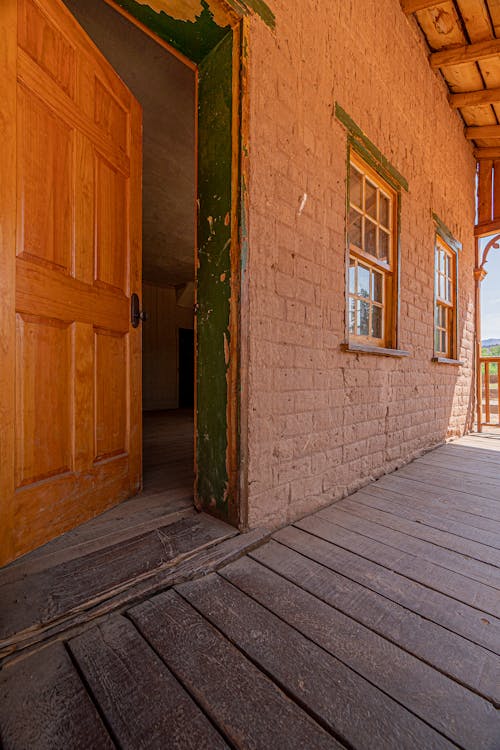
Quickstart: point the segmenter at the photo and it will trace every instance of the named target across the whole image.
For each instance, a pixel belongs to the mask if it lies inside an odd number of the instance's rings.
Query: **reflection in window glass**
[[[349,190],[348,235],[350,254],[348,285],[348,329],[351,336],[365,339],[366,343],[381,346],[391,346],[395,308],[392,304],[394,286],[396,279],[393,265],[394,229],[394,215],[396,192],[366,164],[366,170],[358,157],[354,156],[350,167]]]

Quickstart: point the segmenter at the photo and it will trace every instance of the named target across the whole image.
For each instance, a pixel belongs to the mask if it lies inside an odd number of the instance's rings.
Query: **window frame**
[[[457,362],[458,325],[458,252],[456,247],[445,239],[440,232],[436,230],[434,248],[434,294],[433,317],[433,360],[439,362]],[[445,269],[443,274],[439,266],[439,250],[444,251],[445,257],[450,258],[450,277]],[[438,330],[442,339],[442,332],[445,331],[448,344],[446,351],[439,349],[436,345],[436,336]],[[451,293],[451,301],[439,294],[440,279],[443,279],[447,288],[450,281]],[[446,311],[446,326],[437,325],[437,309]]]
[[[348,349],[355,349],[375,353],[401,355],[407,354],[398,350],[398,336],[400,245],[400,191],[362,155],[352,145],[348,148],[346,206],[346,302],[345,333]],[[370,281],[370,322],[374,307],[382,306],[382,337],[359,335],[350,331],[351,310],[350,303],[351,299],[362,299],[359,294],[353,294],[350,287],[351,265],[351,258],[355,260],[356,266],[361,265],[370,270],[370,280],[374,273],[381,273],[383,277],[383,289],[381,306],[371,295],[372,282]],[[349,234],[349,218],[351,207],[362,216],[362,233],[366,220],[373,222],[377,228],[377,234],[389,228],[390,244],[389,256],[387,261],[378,258],[351,242]],[[363,175],[363,186],[366,179],[377,187],[377,209],[376,220],[367,212],[364,198],[361,206],[351,205],[351,177],[353,168]],[[380,220],[379,202],[381,193],[390,200],[389,217],[389,227],[384,227]]]

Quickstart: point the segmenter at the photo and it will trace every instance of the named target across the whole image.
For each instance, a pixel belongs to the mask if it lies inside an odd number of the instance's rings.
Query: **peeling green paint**
[[[452,233],[442,220],[440,219],[436,213],[433,213],[433,219],[436,225],[436,232],[447,245],[452,249],[456,251],[462,250],[462,243],[455,239]]]
[[[230,343],[231,249],[232,109],[232,60],[233,40],[230,32],[199,66],[199,114],[198,177],[199,213],[198,220],[199,265],[197,273],[197,433],[198,499],[204,507],[216,510],[221,517],[227,517],[230,500],[228,496],[228,474],[226,459],[228,445],[227,430],[227,384],[228,354]]]
[[[199,63],[217,46],[230,30],[230,26],[221,27],[217,24],[206,0],[201,0],[202,10],[196,21],[180,20],[168,15],[163,11],[157,12],[150,7],[134,0],[116,0],[119,5],[153,31],[162,39],[167,42],[194,62]]]
[[[228,0],[229,4],[236,10],[240,12],[244,12],[246,14],[250,11],[254,12],[272,29],[274,29],[276,25],[276,21],[275,14],[263,0]]]
[[[351,144],[356,151],[372,166],[396,189],[402,188],[408,191],[408,182],[373,143],[368,138],[361,129],[352,119],[338,103],[335,103],[335,117],[345,126],[349,133]]]

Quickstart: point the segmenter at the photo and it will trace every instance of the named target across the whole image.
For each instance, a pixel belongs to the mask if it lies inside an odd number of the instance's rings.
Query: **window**
[[[395,312],[397,249],[397,193],[370,167],[352,152],[350,162],[349,185],[348,239],[349,247],[348,314],[349,340],[357,343],[386,348],[395,347]]]
[[[456,325],[457,315],[456,302],[457,298],[456,289],[457,273],[456,275],[457,255],[441,238],[437,236],[435,251],[435,312],[434,335],[434,355],[439,358],[454,359],[456,355]]]

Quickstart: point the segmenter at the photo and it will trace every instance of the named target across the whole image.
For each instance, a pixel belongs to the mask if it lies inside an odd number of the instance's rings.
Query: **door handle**
[[[138,295],[134,292],[131,297],[131,324],[133,328],[137,328],[141,321],[148,321],[148,314],[145,312],[140,310],[140,304]]]

